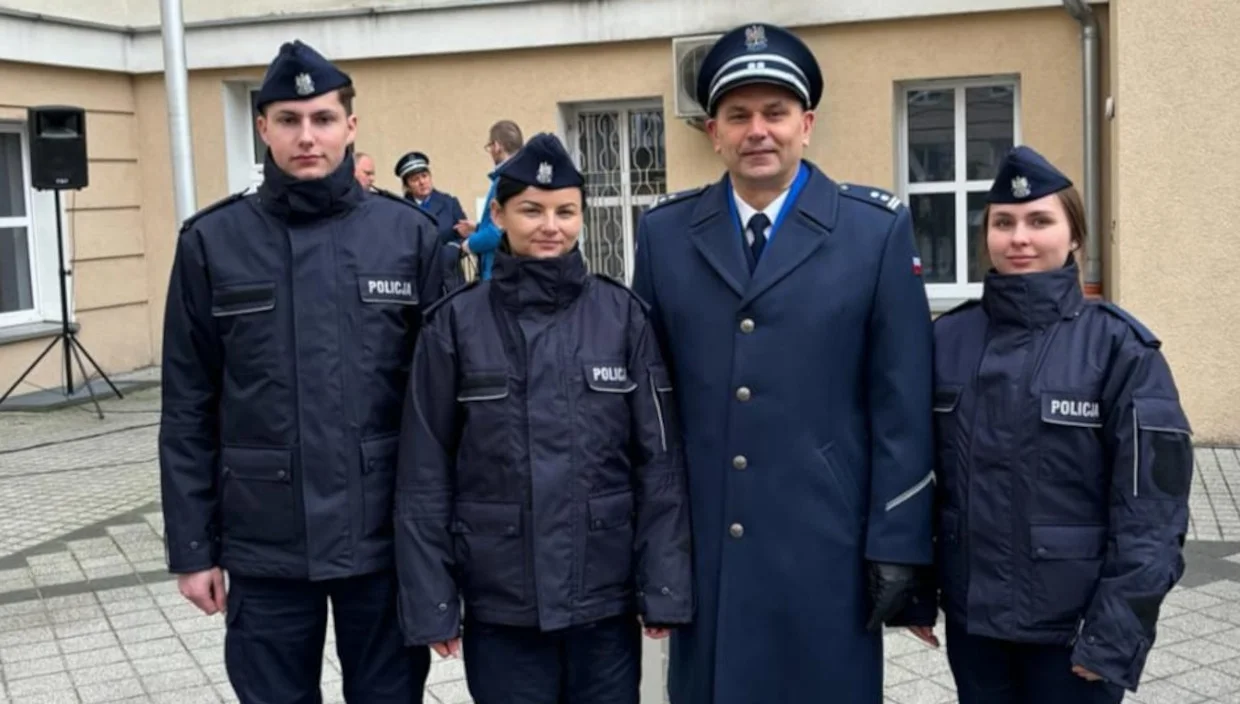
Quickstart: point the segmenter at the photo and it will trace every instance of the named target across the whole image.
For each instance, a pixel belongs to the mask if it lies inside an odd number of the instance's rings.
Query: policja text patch
[[[408,305],[416,304],[418,300],[412,280],[395,277],[366,275],[359,275],[358,282],[360,295],[362,302],[375,303],[394,303]]]

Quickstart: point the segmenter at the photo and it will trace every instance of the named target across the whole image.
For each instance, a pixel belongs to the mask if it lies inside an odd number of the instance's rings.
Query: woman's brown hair
[[[1085,244],[1087,228],[1085,207],[1081,195],[1075,186],[1071,186],[1056,193],[1068,219],[1070,230],[1070,239],[1074,253],[1082,250]],[[990,207],[988,203],[982,211],[978,235],[978,258],[979,268],[983,273],[989,270],[992,266],[987,245],[987,236]]]

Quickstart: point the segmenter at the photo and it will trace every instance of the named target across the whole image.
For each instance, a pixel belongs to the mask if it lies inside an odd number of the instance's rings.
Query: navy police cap
[[[720,98],[728,91],[741,86],[762,83],[784,86],[795,94],[806,109],[815,109],[823,93],[823,81],[819,65],[810,49],[797,37],[787,30],[774,25],[758,23],[736,28],[723,35],[712,47],[703,60],[697,79],[696,98],[709,115],[714,115]]]
[[[1009,204],[1030,202],[1071,187],[1072,181],[1035,150],[1023,145],[1011,149],[999,166],[998,172],[987,198],[988,202]]]
[[[418,173],[429,170],[429,159],[424,153],[416,152],[409,152],[399,159],[395,167],[395,173],[398,178],[403,179],[406,175]]]
[[[541,189],[554,190],[563,188],[584,186],[584,179],[558,137],[549,133],[540,133],[530,138],[522,148],[495,172],[500,176]]]
[[[352,84],[351,78],[311,47],[297,39],[281,46],[278,54],[269,66],[258,94],[255,107],[260,111],[268,104],[279,101],[307,100]]]

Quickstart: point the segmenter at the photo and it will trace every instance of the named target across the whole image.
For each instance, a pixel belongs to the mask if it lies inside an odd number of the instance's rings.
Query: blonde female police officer
[[[356,129],[350,78],[304,43],[285,44],[269,68],[258,96],[258,129],[267,147],[263,183],[256,194],[234,196],[188,219],[179,236],[167,298],[163,355],[163,400],[159,447],[168,561],[184,595],[208,614],[226,609],[225,662],[234,689],[243,704],[318,703],[328,603],[333,607],[345,698],[351,703],[404,704],[421,701],[430,653],[404,649],[396,621],[396,580],[393,568],[392,496],[400,410],[421,311],[439,292],[436,230],[428,217],[400,199],[366,194],[355,178],[351,147]]]
[[[1017,147],[1006,157],[990,192],[982,228],[992,268],[985,278],[983,296],[936,320],[935,406],[940,503],[938,569],[947,624],[947,650],[962,704],[1104,704],[1121,701],[1124,688],[1135,690],[1154,637],[1160,603],[1184,571],[1181,549],[1187,526],[1187,504],[1193,461],[1188,424],[1157,337],[1115,304],[1084,300],[1074,256],[1084,238],[1084,206],[1068,178],[1031,148]]]
[[[650,636],[664,637],[667,627],[689,622],[692,612],[689,517],[678,423],[667,372],[642,303],[622,285],[587,272],[577,241],[583,218],[583,179],[556,136],[537,135],[499,169],[492,215],[505,234],[489,281],[461,288],[433,308],[417,345],[405,413],[398,474],[397,553],[401,584],[401,620],[409,645],[431,644],[442,656],[459,652],[461,600],[464,604],[463,650],[469,688],[477,704],[637,704],[640,673],[640,615]]]
[[[697,616],[692,626],[673,634],[669,688],[673,704],[751,704],[772,702],[874,704],[882,701],[882,625],[917,625],[902,613],[917,568],[932,561],[932,504],[931,323],[924,285],[916,270],[910,214],[891,194],[874,188],[836,183],[803,157],[822,90],[822,75],[811,51],[786,29],[756,23],[725,33],[703,60],[697,96],[710,115],[706,127],[728,171],[719,182],[669,199],[646,213],[639,228],[634,288],[651,306],[651,317],[666,346],[683,416],[693,517]]]

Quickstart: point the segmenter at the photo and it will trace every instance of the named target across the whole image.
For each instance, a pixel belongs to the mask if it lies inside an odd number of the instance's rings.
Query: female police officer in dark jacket
[[[1073,255],[1084,237],[1082,201],[1069,180],[1033,150],[1021,146],[1008,154],[989,195],[982,231],[993,267],[986,277],[981,302],[966,304],[936,321],[935,408],[938,434],[937,467],[941,496],[938,568],[946,620],[948,655],[962,704],[996,703],[1061,704],[1120,702],[1125,688],[1135,690],[1152,642],[1161,601],[1183,573],[1181,550],[1187,526],[1187,501],[1193,461],[1189,426],[1157,337],[1116,305],[1083,299]]]
[[[408,644],[430,644],[443,656],[458,652],[459,593],[465,607],[464,656],[470,692],[478,703],[637,704],[640,673],[640,614],[652,638],[665,636],[667,626],[689,622],[691,611],[689,524],[682,456],[671,387],[641,301],[620,284],[588,274],[576,241],[582,227],[583,179],[554,135],[538,135],[501,168],[492,215],[506,235],[490,281],[465,287],[433,307],[415,352],[398,469],[397,537],[401,616]]]

